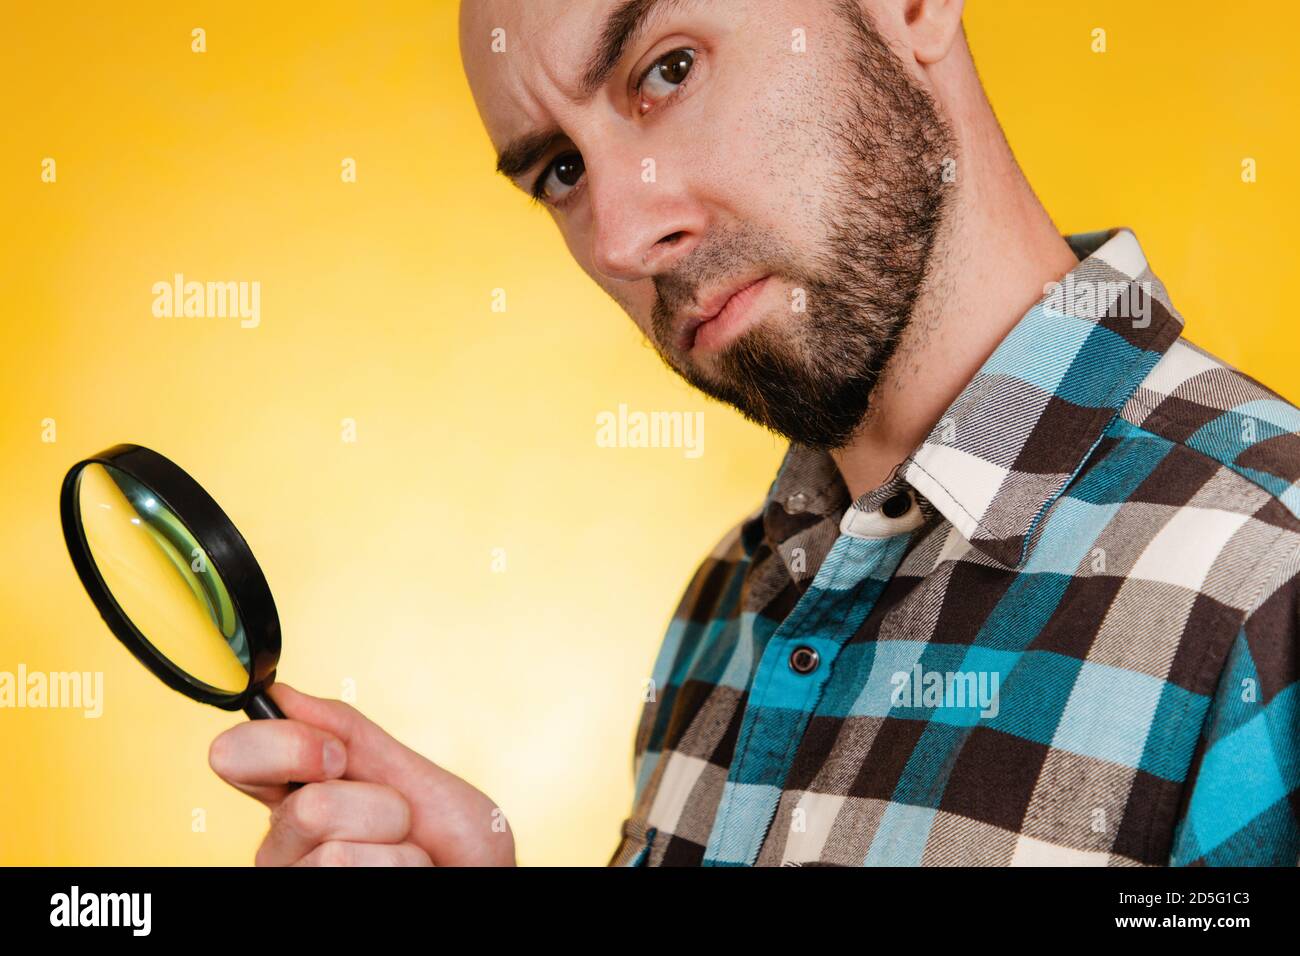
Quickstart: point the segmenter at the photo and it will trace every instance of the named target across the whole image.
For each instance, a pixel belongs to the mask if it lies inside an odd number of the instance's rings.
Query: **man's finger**
[[[269,689],[270,695],[289,718],[319,728],[343,741],[348,751],[348,779],[387,783],[398,781],[412,773],[425,770],[431,766],[424,758],[407,748],[355,708],[343,701],[314,697],[300,692],[288,685],[276,681]]]
[[[359,867],[372,866],[425,867],[433,865],[427,853],[413,844],[405,843],[387,845],[332,841],[321,845],[292,865],[307,867],[327,867],[344,866]]]
[[[291,782],[305,783],[332,779],[342,776],[347,767],[347,751],[343,742],[336,736],[315,726],[295,720],[262,720],[241,723],[219,735],[210,746],[209,761],[212,769],[227,782],[269,805],[277,804],[288,793],[285,784]]]
[[[256,855],[255,862],[257,866],[286,866],[298,861],[324,843],[345,842],[395,844],[404,840],[409,833],[411,820],[409,806],[397,791],[386,785],[337,780],[307,785],[292,793],[273,811],[270,829]]]

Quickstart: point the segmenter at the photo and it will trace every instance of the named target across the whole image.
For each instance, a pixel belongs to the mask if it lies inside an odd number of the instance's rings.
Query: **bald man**
[[[1300,856],[1300,710],[1296,636],[1300,610],[1300,412],[1280,396],[1195,346],[1133,233],[1120,228],[1062,237],[1019,169],[981,86],[963,30],[961,0],[465,0],[460,21],[463,61],[502,174],[549,210],[573,258],[630,316],[674,373],[791,442],[765,499],[701,563],[680,602],[658,657],[635,743],[636,794],[610,861],[619,865],[1294,864]],[[514,840],[490,798],[389,737],[351,707],[275,689],[289,720],[238,725],[213,742],[213,769],[274,810],[257,863],[512,864]]]

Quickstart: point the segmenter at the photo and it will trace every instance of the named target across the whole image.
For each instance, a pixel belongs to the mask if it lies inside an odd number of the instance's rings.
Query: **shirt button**
[[[793,514],[803,512],[807,506],[807,496],[802,492],[795,492],[787,497],[786,502],[786,511]]]
[[[906,492],[900,492],[885,501],[881,509],[886,518],[897,519],[906,514],[912,507],[912,497]]]
[[[803,675],[811,673],[819,666],[819,653],[813,648],[805,645],[801,645],[792,651],[789,661],[789,665],[794,672]]]

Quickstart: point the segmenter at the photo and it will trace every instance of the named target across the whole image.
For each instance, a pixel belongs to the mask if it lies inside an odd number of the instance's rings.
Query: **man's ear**
[[[917,61],[924,66],[934,64],[947,56],[960,33],[965,0],[905,0],[903,7],[904,27],[908,35],[913,53]]]

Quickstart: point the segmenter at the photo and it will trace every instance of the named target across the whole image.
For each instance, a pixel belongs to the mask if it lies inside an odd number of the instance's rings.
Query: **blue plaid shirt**
[[[1297,655],[1300,584],[1300,410],[1180,337],[1183,325],[1130,231],[1069,237],[1081,261],[1011,331],[924,441],[884,484],[853,501],[826,454],[792,445],[762,506],[724,538],[696,572],[668,629],[636,736],[634,804],[611,862],[620,865],[1031,865],[1296,864],[1300,849],[1300,708]]]

